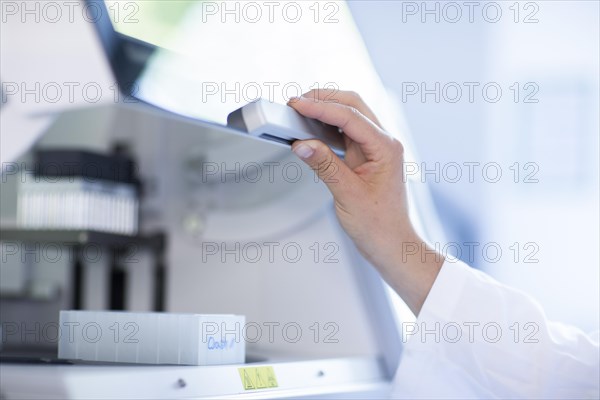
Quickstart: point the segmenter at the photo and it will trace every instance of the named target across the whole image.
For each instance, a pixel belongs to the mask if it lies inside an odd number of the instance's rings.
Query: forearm
[[[444,257],[433,249],[425,242],[415,235],[413,240],[403,241],[398,248],[399,251],[387,260],[376,266],[381,275],[391,288],[400,296],[415,315],[418,315],[433,285],[444,262]]]

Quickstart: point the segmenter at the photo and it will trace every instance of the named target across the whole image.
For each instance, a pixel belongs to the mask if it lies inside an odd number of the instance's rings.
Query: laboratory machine
[[[395,373],[402,350],[402,323],[415,318],[358,252],[337,221],[331,195],[315,174],[291,152],[288,142],[251,134],[226,122],[229,114],[259,97],[280,104],[315,87],[358,91],[377,113],[386,129],[405,143],[408,159],[416,159],[401,110],[379,80],[346,4],[334,1],[337,24],[316,24],[311,17],[292,23],[281,18],[263,23],[215,17],[220,2],[134,2],[138,23],[127,23],[126,15],[113,16],[123,2],[90,0],[79,5],[101,11],[97,19],[65,24],[62,39],[76,36],[83,45],[72,57],[82,64],[73,67],[67,59],[61,69],[67,79],[85,71],[95,71],[98,82],[117,82],[109,101],[31,107],[19,112],[26,105],[6,103],[0,111],[9,128],[19,129],[19,121],[43,121],[34,140],[3,162],[0,218],[2,254],[0,296],[2,347],[0,351],[0,399],[41,398],[287,398],[371,398],[384,396]],[[183,365],[170,358],[147,363],[139,353],[111,361],[83,361],[72,352],[57,352],[66,334],[89,345],[99,333],[118,343],[152,337],[158,347],[175,345],[154,331],[137,331],[128,317],[110,319],[116,314],[146,318],[155,315],[240,315],[237,326],[213,325],[242,341],[245,351],[223,365]],[[424,236],[441,240],[441,233],[426,185],[418,180],[408,181],[413,220]],[[35,173],[43,158],[60,154],[83,168],[131,168],[117,180],[87,175]],[[76,311],[92,313],[92,319],[77,325],[71,319]],[[186,338],[185,329],[168,337]],[[47,193],[61,185],[63,193]]]

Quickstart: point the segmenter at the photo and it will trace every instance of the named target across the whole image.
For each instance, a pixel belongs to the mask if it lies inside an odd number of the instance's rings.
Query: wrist
[[[392,257],[385,267],[385,271],[381,271],[383,277],[394,290],[399,294],[416,316],[418,314],[438,275],[445,260],[442,254],[438,252],[424,240],[414,233],[400,241],[397,253]]]

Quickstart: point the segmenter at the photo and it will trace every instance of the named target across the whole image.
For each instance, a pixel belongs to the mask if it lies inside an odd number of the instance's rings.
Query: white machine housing
[[[164,287],[164,311],[178,313],[229,314],[244,315],[247,323],[262,331],[248,340],[245,363],[219,366],[125,365],[106,363],[0,363],[0,398],[14,399],[55,398],[264,398],[337,396],[383,398],[396,369],[402,348],[402,322],[415,318],[356,249],[337,222],[330,193],[309,168],[294,156],[287,145],[266,141],[217,123],[182,117],[141,103],[92,105],[57,104],[47,108],[13,101],[1,106],[3,134],[25,136],[26,129],[42,133],[36,140],[23,141],[9,152],[3,135],[3,160],[29,169],[34,149],[69,148],[108,153],[117,145],[128,150],[136,162],[144,190],[140,203],[139,235],[165,234],[166,246],[161,260],[166,276],[154,275],[151,250],[138,246],[118,259],[119,267],[127,274],[125,311],[153,311],[159,285]],[[23,40],[3,41],[3,80],[24,81],[46,79],[50,81],[102,81],[105,88],[111,86],[111,76],[90,26],[71,24],[58,30],[59,25],[17,24],[5,26]],[[2,265],[3,277],[16,276],[10,298],[0,301],[0,322],[52,324],[58,321],[59,310],[71,308],[68,301],[74,290],[69,271],[74,267],[67,257],[32,263],[30,257],[21,263],[19,253]],[[348,62],[333,53],[334,43],[361,43],[357,30],[344,31],[341,24],[321,24],[327,35],[311,24],[310,29],[299,30],[309,43],[324,43],[310,47],[311,60],[332,60],[328,65],[351,65],[357,69],[326,69],[323,62],[294,66],[285,63],[279,70],[295,77],[276,77],[282,81],[301,78],[310,83],[313,72],[320,74],[319,82],[337,81],[348,90],[359,75],[370,105],[372,97],[383,101],[371,64],[357,61],[369,56],[365,49],[347,52]],[[83,261],[82,310],[107,310],[109,306],[111,255]],[[443,240],[426,185],[417,180],[408,180],[412,220],[426,238]],[[21,174],[2,175],[1,229],[16,227],[16,184]],[[275,388],[245,390],[238,368],[272,366],[279,385]],[[225,63],[218,57],[204,57],[200,65],[215,65],[214,72],[239,73],[241,79],[256,79],[235,63]],[[212,31],[211,37],[237,36],[242,24],[201,26],[191,15],[191,26]],[[146,79],[178,80],[198,73],[197,64],[189,64],[190,71],[169,71],[159,68]],[[276,52],[279,62],[298,53],[291,45],[296,42],[284,40]],[[225,115],[236,108],[214,102],[215,110],[205,107],[206,114]],[[22,65],[53,65],[49,53],[63,61],[60,68],[23,69]],[[28,279],[35,283],[32,292],[46,296],[26,299],[23,282]],[[401,129],[408,161],[414,161],[407,129]],[[74,43],[49,51],[38,39],[42,36],[50,43]],[[227,51],[240,60],[264,59],[260,56]],[[191,104],[174,89],[170,98]],[[339,18],[346,21],[350,13],[343,10]],[[27,53],[21,52],[25,42],[32,46]],[[267,46],[259,47],[266,53],[274,52]],[[290,251],[302,249],[300,258]],[[266,36],[264,40],[278,40],[282,38]],[[212,45],[210,39],[196,45]]]

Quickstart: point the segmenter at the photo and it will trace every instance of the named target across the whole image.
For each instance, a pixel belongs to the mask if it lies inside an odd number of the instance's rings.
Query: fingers
[[[308,99],[303,97],[291,99],[288,104],[298,112],[307,117],[317,119],[328,124],[336,126],[342,129],[347,136],[358,144],[368,159],[372,159],[377,156],[386,137],[385,133],[376,125],[362,114],[358,109],[339,103],[321,101]]]
[[[371,110],[358,93],[351,91],[344,91],[336,89],[313,89],[302,96],[307,98],[319,100],[326,102],[340,103],[357,109],[358,110],[369,119],[381,128],[382,126],[372,110]]]
[[[313,169],[318,176],[327,186],[333,195],[338,201],[342,202],[350,196],[363,183],[360,179],[329,147],[319,140],[295,141],[292,146],[293,152]]]

